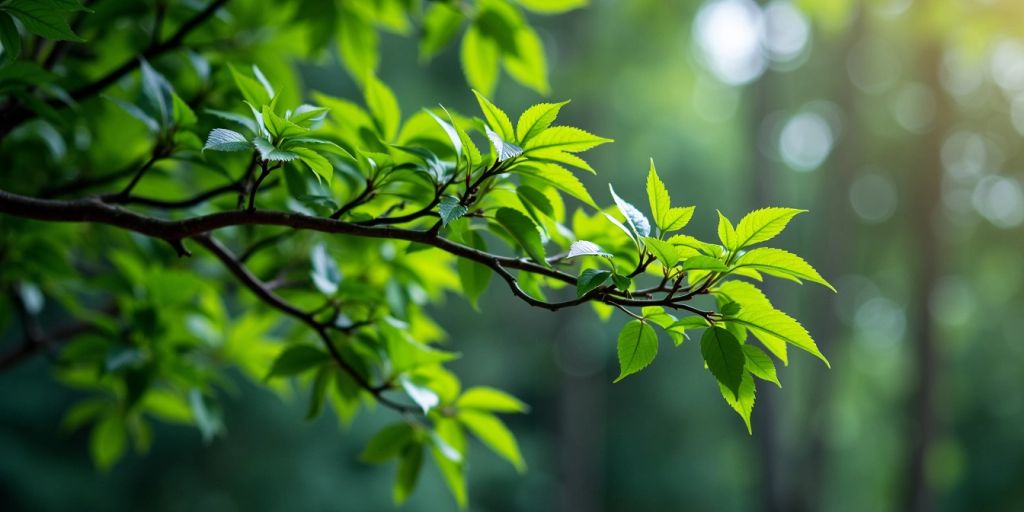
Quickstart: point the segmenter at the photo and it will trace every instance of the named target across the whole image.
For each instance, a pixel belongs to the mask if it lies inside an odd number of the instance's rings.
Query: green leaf
[[[830,367],[830,363],[820,351],[808,332],[800,323],[785,313],[774,308],[759,290],[751,284],[740,281],[729,281],[718,287],[715,294],[724,294],[743,306],[736,317],[728,317],[724,320],[740,324],[748,328],[768,349],[785,362],[785,351],[777,349],[781,342],[792,344],[816,356]]]
[[[413,430],[409,423],[403,421],[387,425],[377,432],[369,441],[359,457],[363,461],[369,463],[384,463],[400,455],[413,438]]]
[[[535,262],[547,266],[544,247],[537,227],[529,217],[514,209],[504,207],[498,209],[495,215],[495,220],[507,231]]]
[[[13,20],[8,14],[0,10],[0,45],[3,49],[3,53],[0,57],[0,66],[6,65],[17,59],[21,51],[21,37]]]
[[[485,445],[497,454],[508,461],[521,473],[525,471],[526,466],[523,460],[517,443],[512,433],[498,417],[492,414],[475,410],[460,410],[457,416],[458,420]]]
[[[207,399],[199,389],[193,388],[189,393],[189,403],[192,415],[205,443],[209,443],[215,436],[223,431],[223,420],[218,410],[215,408],[213,403]]]
[[[774,363],[768,355],[761,349],[751,344],[744,344],[742,347],[745,357],[745,369],[755,376],[764,380],[775,383],[780,389],[782,385],[778,379]]]
[[[68,4],[54,0],[9,0],[0,6],[2,10],[19,19],[28,31],[39,36],[53,40],[63,40],[79,42],[85,41],[72,31],[66,20],[69,13],[78,9],[73,7],[69,9]]]
[[[291,161],[300,158],[299,154],[289,150],[281,149],[275,146],[265,137],[256,137],[252,142],[259,152],[262,159],[269,161]]]
[[[566,126],[554,126],[546,129],[531,139],[523,145],[527,155],[538,150],[552,148],[572,153],[584,151],[606,143],[613,142],[613,140],[597,136],[578,128]]]
[[[454,151],[457,157],[461,157],[463,153],[462,141],[458,132],[452,124],[442,119],[431,111],[427,110],[426,111],[441,127],[448,137]]]
[[[720,240],[725,247],[730,250],[737,250],[738,239],[735,229],[729,219],[723,215],[719,210],[718,212],[719,220],[717,232]]]
[[[314,246],[310,252],[311,267],[310,276],[317,289],[322,293],[328,296],[332,296],[337,292],[342,279],[341,273],[336,261],[328,254],[324,243],[319,243]]]
[[[638,240],[642,237],[646,237],[650,235],[651,229],[650,222],[636,207],[620,198],[615,192],[613,187],[610,183],[609,188],[613,199],[617,207],[624,217],[627,225],[633,233],[634,237]]]
[[[738,395],[730,389],[720,383],[719,388],[723,397],[730,406],[740,415],[748,429],[748,434],[752,434],[751,421],[750,419],[755,400],[756,388],[752,377],[749,372],[744,372],[740,383]]]
[[[326,365],[322,365],[317,372],[311,389],[311,393],[309,405],[307,412],[306,419],[311,420],[316,419],[322,411],[328,385],[332,382],[333,376],[330,368]]]
[[[388,86],[371,74],[367,75],[364,86],[365,103],[376,125],[379,134],[386,143],[394,140],[401,122],[401,111],[397,100],[392,91]]]
[[[288,150],[298,155],[300,160],[308,166],[318,177],[330,184],[333,177],[334,168],[330,160],[313,150],[305,147],[293,147]]]
[[[309,129],[298,125],[276,114],[269,105],[264,105],[261,114],[265,124],[273,140],[279,140],[286,137],[301,135],[309,131]]]
[[[230,152],[252,150],[253,144],[247,140],[245,136],[235,131],[220,128],[216,128],[211,131],[205,144],[203,150],[221,151]]]
[[[523,149],[512,143],[503,140],[501,136],[492,130],[489,126],[485,126],[485,132],[494,149],[494,154],[497,162],[503,162],[517,157],[523,154]]]
[[[464,216],[468,211],[468,207],[462,204],[458,198],[453,196],[445,196],[438,202],[438,209],[443,227]]]
[[[734,335],[727,330],[719,327],[709,327],[701,338],[701,353],[710,371],[720,383],[733,392],[738,399],[741,380],[744,372],[745,358],[739,342]]]
[[[528,185],[521,185],[516,188],[516,193],[523,205],[527,208],[540,225],[541,221],[537,215],[538,211],[549,217],[554,217],[555,211],[550,199],[542,192]]]
[[[691,236],[682,234],[677,234],[670,237],[667,241],[682,250],[686,250],[687,256],[680,255],[686,257],[700,253],[707,255],[716,256],[721,255],[722,251],[720,246],[700,241]]]
[[[557,148],[546,148],[532,150],[529,156],[530,160],[557,163],[572,166],[586,171],[596,175],[596,171],[584,160],[575,154],[564,151]]]
[[[568,170],[555,164],[547,164],[537,167],[524,165],[514,167],[512,172],[536,178],[562,191],[592,207],[598,209],[597,205],[580,180]]]
[[[407,376],[400,377],[401,386],[408,396],[422,409],[425,414],[440,403],[440,399],[437,393],[432,389],[421,379]]]
[[[807,211],[789,208],[769,207],[756,210],[749,213],[740,221],[736,228],[736,242],[735,249],[739,249],[771,239],[783,231],[793,217]]]
[[[266,378],[297,375],[326,362],[329,358],[327,354],[321,350],[307,345],[295,345],[288,348],[281,353],[273,363],[271,368]]]
[[[728,270],[728,267],[721,261],[715,258],[709,256],[697,255],[686,259],[681,266],[685,270],[704,270],[719,271],[723,272]]]
[[[466,80],[472,88],[480,91],[486,96],[492,96],[499,76],[499,60],[501,52],[498,42],[484,33],[477,23],[473,23],[464,33],[461,45],[461,63]]]
[[[647,182],[647,192],[653,218],[662,233],[678,230],[686,226],[692,217],[695,207],[683,207],[672,208],[670,196],[664,184],[658,176],[652,159],[651,158]]]
[[[474,90],[473,92],[476,97],[482,112],[489,126],[505,141],[516,141],[515,132],[511,122],[507,114],[488,100],[485,96]]]
[[[654,329],[648,324],[639,320],[632,320],[626,324],[620,332],[617,343],[617,350],[620,369],[620,375],[612,382],[618,382],[630,375],[638,372],[646,367],[655,359],[658,349],[657,335]]]
[[[758,248],[748,251],[739,258],[733,268],[751,268],[770,275],[791,279],[799,282],[805,280],[821,284],[835,292],[835,288],[824,279],[813,267],[800,257],[781,249],[769,248]]]
[[[376,71],[380,59],[378,35],[376,29],[359,15],[344,9],[339,16],[339,24],[337,41],[342,61],[349,73],[357,83],[362,83],[366,77]]]
[[[686,339],[685,328],[676,326],[677,322],[676,317],[666,312],[664,308],[660,306],[647,306],[642,308],[642,315],[646,321],[665,330],[672,340],[675,346],[679,346]]]
[[[686,331],[692,329],[705,328],[710,325],[707,320],[699,316],[691,316],[675,321],[663,328],[672,335],[674,333],[673,339],[678,347],[687,338]]]
[[[245,75],[241,73],[229,64],[229,69],[236,85],[246,101],[254,108],[258,108],[262,109],[263,105],[268,105],[274,95],[272,89],[268,90],[260,81]],[[257,69],[254,65],[254,69]]]
[[[679,260],[679,256],[678,251],[675,246],[668,242],[659,239],[648,237],[642,237],[641,239],[646,247],[657,259],[664,267],[669,268],[675,265]]]
[[[104,417],[96,423],[92,430],[90,438],[90,451],[94,462],[101,471],[108,471],[124,453],[127,443],[127,436],[123,420],[117,415],[111,414]]]
[[[589,269],[585,269],[580,275],[577,281],[577,289],[576,294],[578,298],[583,296],[605,283],[611,276],[612,272],[607,270]]]
[[[324,107],[317,107],[305,104],[299,107],[287,117],[288,120],[303,127],[314,124],[326,118],[329,109]]]
[[[250,117],[231,112],[209,109],[204,109],[204,113],[212,115],[224,120],[238,124],[246,128],[251,132],[255,134],[259,134],[259,128],[254,120]]]
[[[541,14],[557,14],[580,8],[588,5],[589,0],[516,0],[517,3],[521,5],[526,9]]]
[[[508,393],[494,388],[481,386],[467,389],[457,400],[456,405],[461,409],[474,409],[492,412],[515,413],[522,413],[527,411],[528,407],[522,402]]]
[[[434,420],[434,424],[436,437],[463,456],[459,462],[453,461],[435,442],[431,449],[432,453],[444,480],[459,507],[464,509],[468,503],[463,461],[466,448],[466,440],[461,425],[453,418],[441,417]]]
[[[553,123],[562,107],[570,102],[568,101],[557,103],[543,103],[532,106],[522,113],[517,122],[516,133],[518,138],[516,139],[520,146],[523,146],[536,136],[543,132]]]
[[[523,24],[514,31],[514,36],[515,53],[505,52],[503,58],[504,66],[509,75],[522,84],[545,96],[549,94],[550,90],[548,79],[546,58],[543,45],[537,33],[527,25]]]
[[[423,455],[423,445],[414,442],[407,445],[401,455],[398,466],[396,478],[393,489],[393,498],[395,503],[400,505],[405,502],[408,497],[414,490],[417,482],[422,465]]]
[[[609,258],[613,256],[604,250],[598,245],[588,241],[581,240],[572,243],[566,258],[572,258],[582,256],[597,256]]]
[[[612,278],[613,282],[618,289],[624,291],[628,291],[632,283],[631,278],[621,275],[617,273],[613,273]]]
[[[422,32],[420,40],[420,61],[426,61],[438,54],[445,46],[453,40],[462,24],[464,16],[458,9],[448,4],[440,2],[431,2],[427,8],[422,20]]]
[[[170,122],[172,115],[172,107],[170,98],[168,93],[171,89],[170,85],[164,77],[159,73],[144,59],[140,59],[140,72],[142,79],[142,95],[153,110],[159,113],[161,125],[165,126]]]
[[[170,91],[172,102],[172,114],[171,119],[177,127],[191,127],[196,124],[197,118],[194,112],[188,104],[174,91]]]
[[[475,308],[481,294],[487,289],[492,276],[491,269],[480,263],[464,258],[460,258],[457,263],[457,268],[463,292]],[[463,235],[464,243],[475,249],[486,251],[486,244],[482,236],[476,230],[469,230]]]

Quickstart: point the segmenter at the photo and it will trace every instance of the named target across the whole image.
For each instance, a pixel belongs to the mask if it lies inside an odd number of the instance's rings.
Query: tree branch
[[[634,307],[659,306],[690,311],[711,319],[714,315],[680,303],[699,293],[705,293],[708,288],[704,287],[681,297],[668,297],[657,299],[640,299],[628,297],[626,292],[607,287],[600,287],[579,298],[557,303],[548,303],[531,297],[522,290],[507,269],[515,269],[553,278],[574,286],[578,280],[573,276],[553,268],[518,258],[495,255],[453,242],[428,231],[414,230],[385,226],[370,226],[295,213],[264,210],[227,211],[177,220],[166,220],[139,214],[105,203],[97,198],[66,201],[38,199],[0,190],[0,212],[26,218],[48,221],[89,222],[111,225],[167,241],[182,255],[187,255],[182,240],[226,227],[247,225],[284,226],[298,229],[371,238],[402,240],[429,245],[458,257],[478,262],[492,269],[507,281],[515,294],[532,305],[552,310],[573,306],[592,300],[614,305]]]
[[[329,326],[317,321],[312,314],[304,311],[288,303],[279,297],[247,269],[229,250],[208,234],[203,234],[193,237],[197,242],[216,256],[235,277],[266,304],[304,323],[316,332],[338,366],[353,378],[358,385],[373,395],[382,404],[401,413],[414,413],[420,409],[399,403],[383,396],[383,392],[387,387],[373,385],[347,362],[334,345],[327,331]]]

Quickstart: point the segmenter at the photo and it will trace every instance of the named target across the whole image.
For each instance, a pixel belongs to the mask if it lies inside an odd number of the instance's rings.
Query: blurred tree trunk
[[[605,415],[605,403],[603,391],[607,385],[600,372],[583,372],[579,375],[572,375],[563,370],[559,387],[558,454],[560,481],[558,500],[558,509],[564,512],[601,512],[605,498],[604,491],[603,447]],[[558,340],[562,350],[563,364],[570,369],[588,367],[593,356],[582,352],[584,347],[571,326],[579,326],[579,318],[582,313],[593,314],[588,311],[584,312],[574,311],[570,317],[556,323],[552,339]]]
[[[926,456],[934,437],[935,421],[934,406],[938,358],[935,328],[929,310],[929,302],[940,274],[942,250],[938,236],[941,196],[942,165],[940,149],[951,126],[949,97],[942,89],[940,80],[943,52],[940,34],[930,34],[928,41],[923,41],[920,57],[922,79],[931,87],[936,99],[935,119],[931,129],[919,143],[918,167],[914,176],[910,204],[911,237],[910,266],[912,270],[909,304],[908,331],[911,348],[913,380],[905,409],[909,414],[905,436],[906,454],[906,473],[902,510],[914,512],[930,510],[931,506],[931,494],[926,478]],[[925,18],[927,6],[917,6],[919,21]]]
[[[781,469],[778,456],[779,446],[777,427],[777,408],[774,390],[766,386],[758,386],[757,405],[752,412],[752,423],[755,429],[753,437],[756,444],[760,488],[759,493],[759,509],[765,512],[780,512],[786,509],[781,502]],[[775,76],[769,68],[750,88],[751,100],[748,137],[752,155],[750,166],[752,189],[747,210],[774,204],[774,192],[771,184],[777,178],[774,174],[773,163],[763,151],[762,138],[764,122],[775,108]]]
[[[852,50],[865,33],[866,16],[859,3],[851,13],[850,25],[844,37],[833,47],[834,61],[843,72],[836,74],[834,97],[843,115],[843,127],[832,157],[821,171],[819,201],[815,213],[822,218],[814,237],[817,251],[814,262],[824,276],[833,282],[851,267],[851,242],[855,226],[847,196],[851,185],[859,169],[864,165],[862,127],[858,113],[861,106],[859,93],[845,70],[845,64]],[[822,510],[825,505],[822,500],[830,466],[828,446],[826,447],[829,410],[846,347],[836,342],[847,334],[836,315],[838,295],[831,294],[814,301],[809,315],[811,331],[823,352],[828,355],[833,365],[832,371],[818,364],[809,370],[810,392],[803,437],[807,443],[799,471],[798,484],[788,486],[787,503],[794,512]],[[845,232],[848,236],[834,236]]]

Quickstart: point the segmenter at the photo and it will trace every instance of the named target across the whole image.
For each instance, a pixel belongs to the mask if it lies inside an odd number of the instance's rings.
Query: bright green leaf
[[[797,280],[805,280],[821,284],[836,292],[835,288],[824,279],[813,267],[800,257],[781,249],[769,248],[758,248],[748,251],[739,258],[733,268],[751,268],[769,275]]]
[[[543,103],[531,106],[521,114],[517,122],[516,131],[518,144],[524,146],[532,139],[544,131],[553,123],[562,107],[570,102],[568,101],[557,103]]]
[[[638,372],[646,367],[655,359],[658,349],[657,335],[654,329],[648,324],[639,320],[632,320],[626,324],[620,332],[617,343],[617,350],[620,369],[619,376],[613,381],[618,382],[630,375]]]
[[[736,242],[735,249],[739,249],[771,239],[783,231],[793,217],[807,211],[789,208],[769,207],[753,211],[744,216],[736,227]]]
[[[744,372],[740,384],[738,394],[736,394],[726,386],[719,383],[719,388],[723,397],[726,401],[741,417],[744,421],[749,433],[752,434],[751,419],[751,415],[755,400],[756,388],[752,377],[749,372]]]
[[[495,215],[495,220],[506,229],[509,233],[534,261],[546,266],[545,252],[538,228],[530,218],[517,210],[503,207],[498,209]]]
[[[745,366],[746,370],[755,376],[764,380],[775,383],[781,389],[781,384],[778,379],[774,363],[768,355],[761,349],[751,344],[744,344],[742,347],[745,357]]]
[[[512,433],[498,417],[492,414],[475,410],[461,410],[457,416],[458,420],[484,444],[501,457],[512,463],[518,472],[522,473],[526,468],[517,443]]]
[[[649,252],[654,255],[663,266],[667,268],[674,266],[679,260],[679,255],[675,246],[666,241],[650,237],[642,237],[641,239]]]
[[[503,391],[494,388],[481,386],[467,389],[459,398],[455,405],[462,409],[475,409],[492,412],[517,413],[527,412],[528,407],[524,403],[511,395]]]

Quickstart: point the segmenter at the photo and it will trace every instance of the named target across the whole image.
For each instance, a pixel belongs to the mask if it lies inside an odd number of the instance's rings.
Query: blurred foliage
[[[149,58],[165,107],[154,109],[137,66],[103,92],[108,99],[79,100],[74,93],[190,19],[202,3],[100,1],[62,17],[87,44],[36,43],[29,24],[14,21],[16,44],[0,14],[1,45],[22,47],[3,93],[40,114],[7,135],[1,150],[5,190],[63,198],[121,190],[158,147],[164,152],[132,194],[174,200],[230,182],[247,162],[261,127],[236,87],[236,74],[257,82],[255,64],[278,96],[275,115],[296,114],[305,101],[331,109],[308,135],[339,146],[309,142],[313,155],[272,172],[257,205],[327,216],[360,192],[372,170],[355,149],[412,142],[453,163],[457,144],[429,114],[464,129],[483,161],[501,153],[486,131],[518,148],[525,146],[477,106],[465,83],[510,112],[526,110],[548,88],[573,99],[559,118],[617,140],[614,150],[594,150],[572,175],[584,190],[601,191],[609,179],[625,204],[654,190],[643,220],[665,226],[656,183],[697,207],[686,234],[726,247],[731,226],[717,217],[779,203],[810,211],[777,237],[777,243],[812,260],[841,294],[764,284],[772,304],[802,319],[834,366],[758,367],[769,356],[744,343],[738,391],[757,384],[757,406],[741,426],[728,405],[745,411],[726,357],[706,363],[697,353],[720,343],[746,311],[706,297],[693,306],[735,315],[725,331],[710,330],[677,348],[695,352],[628,373],[646,359],[617,365],[616,338],[641,348],[679,339],[658,310],[641,311],[646,325],[622,314],[602,324],[584,309],[546,315],[489,281],[491,273],[434,249],[407,253],[406,243],[304,233],[283,236],[245,261],[254,274],[275,282],[283,261],[301,262],[284,274],[282,297],[313,309],[331,295],[354,302],[353,324],[380,302],[393,315],[403,307],[412,340],[461,355],[445,365],[469,388],[461,395],[494,400],[490,385],[511,392],[500,399],[504,421],[517,440],[470,412],[462,427],[512,463],[473,448],[463,453],[472,508],[484,510],[1013,510],[1024,506],[1020,326],[1024,205],[1017,140],[1024,131],[1024,51],[1016,2],[960,0],[605,2],[551,17],[537,10],[554,2],[294,2],[232,2],[185,40],[192,49]],[[1,217],[5,301],[0,313],[5,348],[16,352],[25,336],[15,303],[25,304],[43,333],[89,323],[97,330],[76,335],[75,342],[4,371],[0,429],[0,499],[18,509],[297,509],[381,510],[408,493],[417,460],[432,461],[454,422],[397,422],[388,410],[365,414],[371,394],[345,404],[339,371],[330,387],[316,337],[236,286],[203,248],[180,260],[166,244],[106,227],[39,223]],[[512,173],[512,182],[540,192],[511,193],[505,203],[547,232],[544,258],[577,249],[612,253],[617,265],[587,255],[573,273],[584,286],[617,287],[637,257],[636,226],[614,206],[605,210],[627,229],[620,231],[587,205],[587,197]],[[344,213],[353,222],[410,212],[430,203],[429,175],[453,168],[421,160],[423,185],[405,184],[406,209],[387,212],[387,198]],[[528,259],[533,242],[497,226],[460,231],[469,216],[443,234],[469,246],[507,247]],[[426,463],[405,510],[453,509],[444,485],[452,473]],[[543,44],[530,80],[514,71],[518,32]],[[247,153],[199,152],[214,127],[239,133]],[[209,205],[163,214],[145,203],[124,206],[175,219],[236,207],[230,193]],[[287,229],[236,227],[222,233],[229,248],[277,235]],[[386,82],[404,107],[397,116],[367,92]],[[56,188],[123,168],[116,180],[78,191]],[[318,395],[346,427],[325,415],[304,426],[297,417],[319,413]],[[655,260],[673,258],[655,238],[639,241]],[[410,405],[419,393],[414,382],[387,394]],[[459,203],[438,201],[437,215],[460,214]],[[98,462],[121,460],[104,474],[93,471],[89,450]],[[587,288],[565,287],[544,292],[569,299]],[[414,112],[410,107],[441,102],[449,111]],[[533,294],[549,283],[525,278],[523,288]],[[397,459],[404,461],[382,470],[362,463]],[[383,147],[403,164],[420,158]],[[154,13],[163,5],[163,30],[153,31]],[[195,112],[195,125],[179,106],[176,95]],[[117,414],[132,399],[136,418]],[[636,165],[654,154],[659,169]],[[266,377],[305,369],[298,378]],[[57,48],[61,63],[43,65]]]

